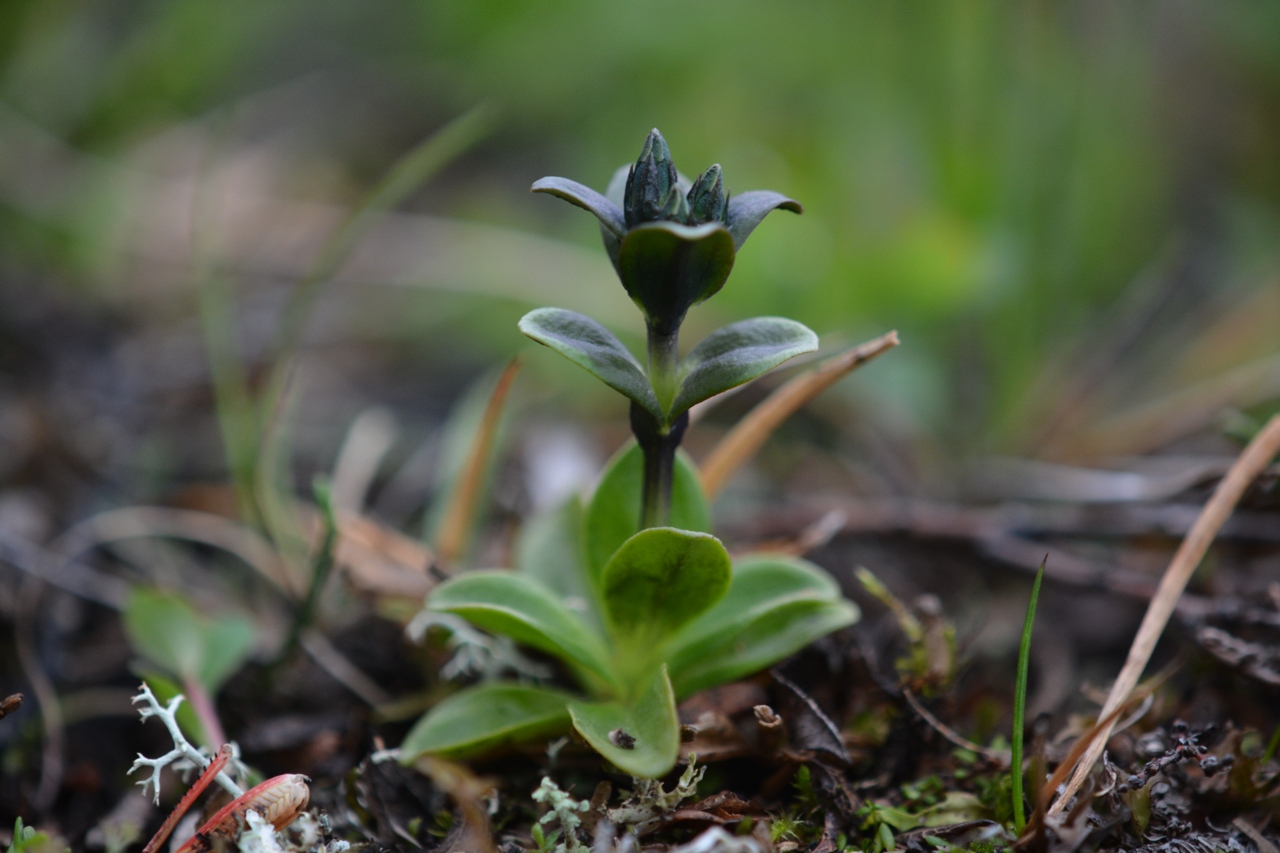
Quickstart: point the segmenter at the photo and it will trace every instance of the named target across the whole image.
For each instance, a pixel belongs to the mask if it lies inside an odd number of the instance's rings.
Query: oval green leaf
[[[640,531],[643,478],[643,452],[633,440],[624,445],[611,460],[587,507],[584,528],[584,548],[589,576],[593,585],[598,587],[599,577],[605,565],[622,544]],[[684,451],[677,454],[673,475],[672,498],[669,520],[670,526],[681,529],[708,533],[711,529],[709,508],[702,492],[695,465]]]
[[[208,618],[199,613],[181,597],[174,594],[135,587],[125,605],[124,622],[126,632],[135,651],[179,680],[196,679],[212,694],[248,659],[254,641],[254,631],[251,623],[237,614]]]
[[[662,527],[643,530],[624,542],[605,567],[601,577],[601,594],[606,625],[615,644],[615,658],[623,670],[633,673],[656,653],[669,637],[720,600],[729,588],[732,575],[730,558],[720,541],[710,534]]]
[[[767,215],[774,210],[780,208],[800,214],[804,208],[797,202],[777,192],[758,190],[731,196],[728,205],[728,228],[733,240],[735,251],[741,248],[747,238]]]
[[[818,637],[856,621],[858,612],[853,603],[842,600],[839,586],[824,571],[805,560],[779,555],[756,555],[737,562],[729,591],[716,605],[687,626],[671,642],[666,658],[679,696],[755,672],[797,651]]]
[[[734,260],[734,242],[728,230],[718,223],[690,226],[660,220],[635,227],[623,238],[619,252],[618,271],[627,293],[644,314],[649,325],[669,333],[677,329],[689,308],[712,296],[722,287],[732,268]]]
[[[600,637],[590,630],[580,617],[570,611],[556,595],[536,581],[508,571],[486,570],[468,572],[441,585],[428,597],[427,606],[430,610],[457,614],[482,629],[508,636],[517,641],[580,665],[610,684],[614,682],[607,655]]]
[[[677,384],[678,389],[668,418],[674,418],[695,404],[722,392],[757,378],[792,357],[817,350],[819,337],[800,322],[778,317],[761,317],[739,322],[716,330],[695,347],[680,363]]]
[[[679,753],[680,733],[674,694],[666,669],[662,666],[644,692],[631,703],[573,701],[568,704],[573,725],[594,749],[624,772],[639,777],[656,778],[664,775],[674,767]]]
[[[771,611],[753,623],[749,630],[739,634],[733,644],[717,653],[697,660],[683,670],[676,681],[679,696],[685,697],[704,689],[738,680],[767,668],[802,649],[817,639],[859,621],[859,610],[852,602],[842,600],[834,602],[800,601]]]
[[[585,315],[559,308],[540,308],[526,314],[518,323],[519,330],[532,339],[560,353],[662,420],[663,415],[644,369],[625,346],[601,324]]]
[[[530,191],[552,194],[594,214],[600,222],[602,226],[620,240],[626,231],[623,211],[621,207],[600,193],[580,183],[561,177],[544,177],[533,184]]]
[[[577,698],[569,694],[540,687],[500,681],[465,689],[447,698],[421,718],[410,731],[401,746],[400,761],[408,765],[426,752],[448,757],[463,758],[491,751],[508,744],[555,736],[567,730],[571,724],[567,704]]]

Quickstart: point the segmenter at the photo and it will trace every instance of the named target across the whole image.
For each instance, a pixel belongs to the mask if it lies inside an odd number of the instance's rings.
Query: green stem
[[[664,430],[658,420],[646,410],[632,402],[631,411],[631,426],[644,457],[643,484],[640,525],[641,529],[667,525],[669,521],[675,456],[688,424],[688,413],[683,414],[671,426]]]
[[[631,407],[631,426],[644,455],[644,472],[640,529],[666,525],[669,520],[675,455],[688,422],[687,412],[671,424],[666,424],[634,403]],[[648,374],[658,402],[664,411],[669,409],[674,398],[678,363],[678,344],[679,326],[661,328],[648,324]]]
[[[669,331],[660,330],[651,325],[648,328],[648,373],[658,401],[664,412],[669,410],[675,395],[676,376],[678,367],[678,342],[679,326]]]
[[[338,529],[335,513],[333,509],[329,483],[318,479],[313,485],[313,495],[322,515],[324,526],[324,533],[320,547],[312,561],[312,574],[305,599],[296,613],[287,639],[280,654],[280,663],[297,649],[303,632],[310,627],[314,619],[322,590],[333,568]]]
[[[1022,764],[1025,723],[1025,713],[1031,637],[1038,597],[1046,564],[1042,562],[1034,583],[1026,614],[1020,645],[1014,701],[1011,759],[1011,778],[1013,814],[1015,833],[1020,836],[1025,825],[1023,794]]]

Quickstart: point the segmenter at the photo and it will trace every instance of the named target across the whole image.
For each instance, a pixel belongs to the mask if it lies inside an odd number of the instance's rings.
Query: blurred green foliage
[[[121,157],[163,130],[267,93],[306,89],[278,119],[297,138],[289,185],[300,195],[349,202],[417,139],[477,102],[492,102],[502,115],[499,131],[414,204],[414,209],[515,227],[587,245],[598,241],[594,223],[525,192],[533,178],[558,173],[601,187],[651,126],[661,127],[678,160],[700,170],[718,154],[735,190],[772,187],[805,203],[806,216],[774,222],[743,253],[713,317],[690,317],[698,327],[760,313],[793,316],[822,333],[858,335],[899,327],[907,346],[867,374],[930,428],[970,446],[1020,447],[1052,360],[1069,359],[1131,284],[1151,273],[1177,281],[1167,292],[1186,314],[1274,284],[1280,185],[1280,8],[1258,3],[810,2],[786,5],[755,0],[499,3],[141,0],[115,3],[14,1],[0,8],[0,99],[6,107],[79,149],[107,159]],[[110,223],[87,196],[61,218],[38,222],[0,198],[11,263],[64,271]],[[482,328],[484,315],[447,308]]]

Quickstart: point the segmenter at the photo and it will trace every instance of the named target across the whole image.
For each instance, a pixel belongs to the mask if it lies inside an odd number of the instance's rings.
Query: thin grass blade
[[[1038,599],[1047,561],[1047,555],[1039,569],[1033,585],[1022,632],[1018,659],[1013,714],[1011,774],[1014,825],[1016,834],[1021,835],[1025,825],[1025,815],[1023,797],[1023,774],[1022,765],[1025,727],[1025,711],[1031,638]]]

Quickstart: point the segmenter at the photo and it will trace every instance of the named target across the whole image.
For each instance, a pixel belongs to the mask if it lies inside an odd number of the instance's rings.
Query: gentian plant
[[[629,399],[634,442],[618,452],[586,506],[573,504],[529,532],[516,571],[469,571],[443,584],[428,597],[427,612],[458,615],[475,625],[563,660],[581,688],[577,694],[534,684],[497,681],[462,689],[421,718],[401,747],[402,760],[410,763],[425,752],[463,758],[513,742],[555,736],[572,728],[619,769],[641,777],[658,777],[674,767],[680,747],[676,701],[700,690],[750,675],[857,619],[857,609],[822,570],[802,560],[778,555],[756,555],[732,562],[722,543],[709,532],[709,511],[693,465],[678,449],[693,405],[763,374],[793,356],[817,349],[817,335],[798,322],[778,317],[755,318],[718,329],[680,359],[679,331],[689,309],[722,289],[742,244],[768,213],[779,208],[800,212],[800,204],[772,191],[729,194],[716,164],[691,183],[677,172],[662,136],[654,129],[634,166],[620,168],[604,195],[566,178],[543,178],[532,186],[589,210],[599,219],[603,242],[625,289],[646,318],[648,361],[643,365],[611,332],[590,317],[560,308],[538,308],[520,320],[520,330],[584,368]]]

